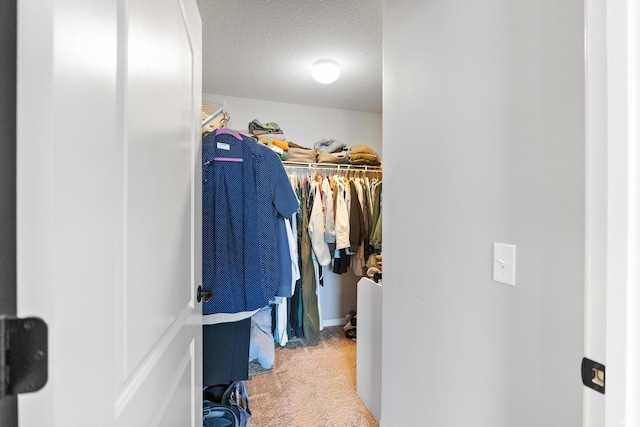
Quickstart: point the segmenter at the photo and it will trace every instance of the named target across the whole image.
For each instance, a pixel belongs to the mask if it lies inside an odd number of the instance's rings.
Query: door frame
[[[584,388],[583,427],[640,425],[640,411],[635,403],[640,399],[640,368],[630,362],[640,360],[640,293],[638,289],[640,271],[637,261],[640,256],[640,129],[640,54],[640,8],[635,0],[587,0],[585,4],[586,88],[586,201],[585,260],[585,356],[606,364],[606,394],[602,395],[590,389]]]
[[[584,357],[606,365],[607,308],[606,304],[607,284],[607,93],[606,0],[586,0],[585,5],[585,173],[585,244]],[[583,392],[583,427],[601,427],[605,425],[605,396],[585,386]]]
[[[607,71],[608,175],[607,264],[607,327],[606,350],[607,354],[606,403],[606,426],[640,425],[640,409],[636,406],[640,396],[640,369],[637,362],[640,358],[640,267],[637,261],[640,257],[640,119],[640,54],[640,7],[635,0],[614,1],[608,0],[606,9]]]

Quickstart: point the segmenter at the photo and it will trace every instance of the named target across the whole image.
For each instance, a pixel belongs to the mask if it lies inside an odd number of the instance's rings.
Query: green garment
[[[282,131],[278,124],[274,122],[263,123],[258,121],[259,120],[255,119],[248,124],[248,130],[254,135],[266,134],[271,133],[282,133]]]
[[[317,340],[319,335],[320,327],[317,296],[316,292],[317,286],[312,256],[311,240],[308,231],[309,224],[307,210],[307,204],[308,192],[306,188],[306,184],[302,183],[302,200],[300,204],[302,212],[301,260],[302,299],[303,303],[303,326],[304,336],[306,340],[313,341]]]
[[[370,245],[377,249],[381,250],[382,248],[382,213],[380,213],[378,220],[378,221],[374,230],[373,236],[370,242]]]
[[[376,189],[375,194],[373,215],[371,232],[369,236],[369,244],[377,249],[382,249],[382,232],[381,228],[382,224],[381,215],[381,203],[382,183],[379,183]]]

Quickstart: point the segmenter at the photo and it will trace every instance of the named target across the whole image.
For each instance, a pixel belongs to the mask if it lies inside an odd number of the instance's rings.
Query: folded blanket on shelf
[[[350,153],[349,158],[349,163],[356,165],[368,165],[377,166],[381,164],[380,160],[378,156],[374,154],[360,153]]]
[[[249,132],[254,135],[259,135],[273,133],[282,133],[282,131],[277,123],[273,122],[263,123],[255,119],[249,123],[248,128]]]
[[[316,151],[311,149],[305,148],[300,148],[294,147],[290,145],[288,152],[288,161],[305,163],[316,163]]]
[[[334,139],[323,139],[318,141],[313,145],[315,150],[329,153],[333,153],[339,151],[340,151],[347,146],[343,143]]]
[[[361,153],[373,155],[377,156],[377,153],[370,147],[366,145],[360,144],[361,145],[356,145],[352,147],[351,146],[350,153]]]

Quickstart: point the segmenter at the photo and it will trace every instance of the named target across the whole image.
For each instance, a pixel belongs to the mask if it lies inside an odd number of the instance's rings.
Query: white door
[[[607,306],[607,95],[606,0],[590,0],[585,3],[585,24],[586,112],[586,173],[585,260],[585,340],[584,357],[608,366],[606,354]],[[588,387],[583,387],[583,427],[605,427],[605,395]]]
[[[43,317],[49,328],[49,381],[42,391],[19,397],[19,426],[193,426],[201,424],[201,305],[195,300],[196,288],[201,283],[200,197],[201,23],[195,0],[29,0],[18,4],[18,315]]]

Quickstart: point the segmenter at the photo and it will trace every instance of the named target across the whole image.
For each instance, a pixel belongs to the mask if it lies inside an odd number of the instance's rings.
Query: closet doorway
[[[214,0],[199,0],[203,24],[203,101],[224,104],[230,117],[227,128],[247,133],[249,123],[255,120],[278,123],[289,141],[310,149],[318,140],[334,138],[350,146],[365,144],[382,155],[382,1],[368,1],[352,4],[331,0],[327,2],[259,3],[243,0],[231,3]],[[319,293],[324,328],[342,328],[346,322],[345,316],[352,310],[357,311],[357,284],[361,276],[350,271],[343,275],[327,274]],[[341,75],[335,83],[325,85],[314,81],[311,76],[311,65],[318,59],[336,60],[341,66]]]

